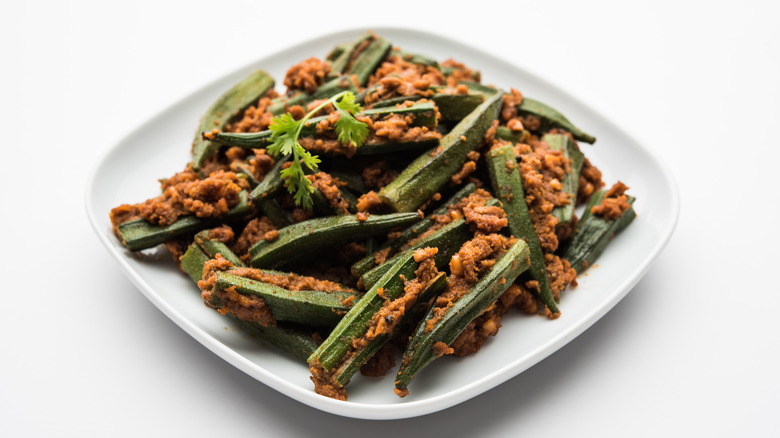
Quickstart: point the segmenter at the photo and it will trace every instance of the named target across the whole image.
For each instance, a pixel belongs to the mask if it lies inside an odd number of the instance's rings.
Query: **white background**
[[[778,257],[777,130],[780,119],[780,8],[775,2],[653,2],[472,2],[465,8],[400,1],[371,10],[368,2],[126,2],[66,2],[2,4],[1,119],[4,123],[0,160],[0,205],[2,305],[0,316],[0,420],[4,436],[399,436],[435,433],[439,436],[736,436],[779,436],[780,376]],[[519,376],[475,399],[441,412],[413,419],[382,422],[348,419],[317,411],[279,394],[222,361],[172,323],[136,290],[92,233],[84,209],[85,176],[96,160],[125,134],[172,103],[211,80],[270,53],[321,34],[357,26],[406,26],[432,31],[497,54],[563,88],[616,123],[664,159],[678,180],[682,203],[676,234],[647,275],[621,303],[577,339]]]

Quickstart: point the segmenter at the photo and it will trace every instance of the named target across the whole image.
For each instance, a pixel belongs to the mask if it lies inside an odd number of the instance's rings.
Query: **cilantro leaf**
[[[304,149],[298,141],[302,128],[313,115],[331,102],[340,113],[340,117],[335,127],[340,142],[347,144],[352,144],[358,147],[362,145],[368,135],[368,128],[366,124],[355,119],[354,115],[363,110],[355,100],[355,94],[345,91],[334,96],[311,111],[303,119],[296,121],[289,112],[273,118],[269,128],[272,133],[270,138],[271,143],[267,148],[268,153],[275,157],[292,155],[291,165],[280,172],[289,193],[293,195],[296,204],[310,210],[314,206],[310,195],[314,190],[310,181],[306,176],[304,166],[312,171],[316,171],[317,165],[321,162],[317,156]]]

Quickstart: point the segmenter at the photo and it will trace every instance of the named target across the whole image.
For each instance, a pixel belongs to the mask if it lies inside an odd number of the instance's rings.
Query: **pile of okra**
[[[628,206],[611,217],[592,213],[611,194],[603,188],[597,169],[586,160],[579,144],[596,142],[557,110],[537,100],[481,83],[479,73],[455,62],[439,62],[422,55],[405,52],[371,32],[338,46],[318,62],[327,65],[327,74],[314,77],[316,87],[298,88],[291,84],[283,94],[274,91],[274,79],[258,70],[223,94],[202,116],[192,146],[192,160],[186,168],[205,181],[207,162],[231,172],[246,181],[237,199],[224,214],[214,216],[183,215],[172,223],[161,225],[136,217],[116,224],[116,235],[131,252],[166,244],[180,269],[201,285],[207,304],[266,342],[311,367],[317,393],[346,400],[345,387],[353,375],[391,344],[401,349],[403,358],[395,380],[396,394],[406,396],[408,382],[433,360],[453,351],[448,347],[484,313],[494,308],[512,284],[531,292],[537,313],[553,319],[562,313],[548,268],[553,259],[579,274],[593,264],[616,234],[634,219],[633,197],[622,195]],[[352,91],[364,114],[381,120],[397,113],[406,118],[408,125],[439,134],[433,138],[386,137],[363,145],[350,153],[320,153],[316,173],[330,177],[337,194],[312,191],[313,208],[302,211],[289,194],[282,173],[291,158],[275,155],[273,165],[259,176],[251,161],[264,152],[273,134],[268,128],[254,132],[229,132],[229,128],[264,97],[272,97],[264,112],[270,117],[284,115],[297,105],[305,110],[343,91]],[[488,194],[482,205],[500,207],[507,223],[498,233],[508,241],[457,300],[435,310],[437,299],[447,293],[462,268],[452,268],[460,251],[481,233],[455,206],[476,192]],[[547,178],[542,186],[565,193],[564,202],[543,214],[534,213],[533,197],[521,171],[528,152],[541,148],[564,161],[565,174]],[[260,220],[278,231],[261,235],[238,251],[236,242],[249,222]],[[341,281],[339,286],[309,290],[299,287],[284,288],[276,280],[310,278]],[[433,248],[435,271],[413,287],[424,250]],[[559,240],[554,250],[539,241],[539,220],[554,225]],[[313,127],[328,115],[310,120],[301,135],[316,142],[322,133]],[[367,169],[381,169],[386,177],[380,182],[366,178]],[[236,236],[226,239],[211,230],[228,225]],[[359,206],[366,195],[380,199],[367,209]],[[581,174],[586,166],[597,178],[588,180]],[[259,305],[266,316],[257,319],[252,314]],[[449,215],[444,227],[436,223]],[[583,193],[584,181],[592,193]]]

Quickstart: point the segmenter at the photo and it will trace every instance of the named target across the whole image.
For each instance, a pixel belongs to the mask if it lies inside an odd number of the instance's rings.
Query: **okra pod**
[[[223,258],[227,260],[237,267],[247,267],[233,251],[229,249],[227,245],[221,241],[209,239],[210,230],[205,230],[198,233],[194,236],[194,243],[198,245],[209,258],[215,258],[217,254],[221,254]]]
[[[217,151],[220,146],[202,137],[201,133],[217,129],[221,130],[234,118],[251,105],[257,102],[259,98],[274,86],[274,79],[265,72],[258,70],[234,86],[215,101],[202,118],[192,145],[193,157],[193,168],[198,170],[203,161]]]
[[[369,251],[365,257],[352,265],[351,271],[355,276],[360,277],[367,272],[376,266],[375,259],[376,252],[386,250],[391,254],[395,253],[408,242],[420,235],[434,224],[436,216],[445,214],[450,206],[457,204],[460,200],[468,196],[476,190],[476,185],[472,183],[468,183],[438,208],[431,213],[426,215],[423,219],[403,231],[400,236],[394,238],[389,240],[377,248],[373,251]]]
[[[391,43],[383,38],[377,37],[356,57],[349,68],[348,75],[357,77],[357,82],[360,86],[364,86],[368,80],[370,76],[385,58],[392,47]]]
[[[533,115],[539,118],[542,123],[541,130],[545,131],[553,127],[561,128],[571,133],[575,139],[591,144],[595,142],[596,138],[584,132],[578,128],[559,112],[553,108],[539,101],[530,98],[524,97],[520,105],[517,106],[518,113],[522,115]]]
[[[542,137],[542,141],[546,142],[552,150],[562,151],[565,157],[570,160],[570,171],[565,176],[561,182],[563,187],[563,191],[569,195],[570,203],[562,206],[558,206],[554,208],[551,214],[558,219],[559,224],[569,223],[572,219],[578,190],[579,180],[579,176],[584,160],[584,154],[575,146],[570,137],[564,134],[547,134]]]
[[[415,330],[403,355],[402,363],[395,382],[397,392],[404,392],[413,377],[438,356],[433,345],[439,342],[449,346],[474,318],[478,316],[508,288],[522,272],[529,268],[529,253],[528,246],[522,239],[518,239],[495,263],[493,267],[474,284],[467,293],[459,298],[429,330],[426,321],[433,316],[434,307],[431,308]]]
[[[391,257],[384,263],[374,267],[361,276],[361,281],[366,288],[371,288],[393,265],[405,252],[427,247],[433,247],[438,248],[438,252],[434,258],[437,268],[442,269],[448,264],[452,255],[457,252],[464,243],[473,237],[473,234],[463,219],[459,219],[450,223],[428,236],[416,242],[407,248],[404,252]]]
[[[374,34],[370,32],[366,32],[353,42],[345,44],[338,55],[331,61],[331,71],[335,74],[340,74],[344,73],[359,46],[366,40],[374,38]]]
[[[518,131],[511,130],[505,126],[499,126],[496,131],[495,139],[498,139],[507,141],[513,144],[522,143],[526,143],[530,138],[530,132],[524,130]]]
[[[507,216],[509,230],[514,236],[523,240],[528,244],[530,253],[530,264],[529,275],[538,282],[540,299],[553,315],[559,312],[550,288],[544,257],[540,243],[534,229],[526,202],[522,179],[518,169],[517,162],[512,146],[506,144],[505,146],[490,150],[487,155],[487,164],[493,189],[496,195],[502,203]]]
[[[247,192],[241,191],[239,197],[239,201],[223,218],[202,218],[192,215],[182,217],[172,224],[164,226],[154,225],[143,219],[138,219],[126,222],[118,226],[118,231],[125,246],[132,251],[137,251],[153,247],[180,235],[213,227],[222,223],[227,219],[231,219],[244,214],[250,210]]]
[[[312,219],[289,226],[279,230],[279,238],[272,242],[260,241],[250,248],[250,253],[252,257],[251,263],[252,267],[274,268],[297,261],[320,249],[347,241],[361,239],[376,234],[385,233],[394,228],[407,226],[422,219],[417,213],[397,213],[399,214],[372,215],[363,221],[358,220],[356,216],[343,216]]]
[[[356,295],[350,292],[330,291],[291,291],[277,286],[236,275],[228,271],[216,273],[216,290],[224,290],[233,287],[239,294],[252,295],[262,298],[276,321],[287,321],[314,326],[333,327],[351,307]],[[219,307],[219,297],[214,293],[214,305]]]
[[[381,189],[378,195],[389,207],[398,212],[413,211],[438,191],[461,167],[466,162],[468,153],[478,148],[492,122],[497,119],[502,102],[503,94],[498,92],[489,97],[442,138],[438,147],[421,155],[414,161],[391,183]]]
[[[406,107],[389,107],[366,109],[359,115],[371,117],[384,117],[392,114],[411,115],[414,119],[412,126],[426,126],[430,128],[435,127],[437,123],[434,104],[430,102],[425,102]],[[235,146],[245,148],[263,148],[271,144],[272,130],[268,130],[255,133],[205,132],[204,137],[215,143],[227,146]],[[367,142],[358,149],[358,153],[384,153],[388,145],[398,145],[400,142],[386,142],[379,140]],[[301,131],[301,137],[317,137],[316,127],[319,122],[327,120],[329,115],[310,118]],[[422,143],[418,146],[415,142],[411,142],[413,147],[419,147],[429,143]]]
[[[600,190],[592,195],[581,220],[577,223],[577,230],[564,253],[563,258],[569,261],[572,267],[579,274],[593,264],[603,252],[614,235],[621,231],[636,217],[636,213],[632,206],[635,201],[634,197],[628,196],[627,201],[631,206],[616,219],[607,219],[598,215],[591,214],[590,210],[601,203],[605,195],[606,190]]]
[[[370,323],[382,308],[405,294],[405,282],[416,278],[415,273],[418,266],[413,252],[406,252],[392,267],[339,322],[328,337],[308,359],[313,369],[320,369],[326,373],[328,382],[337,387],[342,387],[348,383],[351,377],[370,356],[366,353],[373,353],[393,335],[392,330],[380,330]],[[444,286],[443,275],[439,274],[423,287],[429,292]],[[392,328],[398,327],[399,322],[394,319],[390,321],[377,321],[378,324],[388,325]],[[411,301],[402,305],[411,304],[421,298],[417,296]],[[376,337],[366,336],[370,329]],[[402,316],[409,309],[401,307]],[[367,342],[357,342],[362,338]],[[427,295],[425,290],[421,295]]]
[[[305,361],[316,349],[317,345],[310,331],[294,325],[283,323],[265,327],[253,321],[245,321],[231,316],[237,323],[248,332],[301,360]],[[182,268],[196,283],[202,279],[203,266],[205,262],[212,259],[194,242],[188,248],[181,260]]]

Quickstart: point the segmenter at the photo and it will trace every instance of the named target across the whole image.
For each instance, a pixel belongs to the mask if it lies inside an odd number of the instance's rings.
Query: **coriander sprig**
[[[281,175],[289,192],[293,194],[295,203],[309,210],[314,206],[310,195],[313,191],[310,180],[306,178],[303,166],[312,171],[316,171],[317,165],[320,161],[317,155],[313,155],[301,146],[298,139],[303,128],[311,117],[331,102],[340,113],[340,117],[335,126],[339,141],[345,144],[351,144],[357,147],[361,146],[368,135],[368,126],[353,116],[363,110],[355,100],[355,95],[349,91],[344,91],[332,97],[315,108],[299,121],[294,120],[292,116],[288,113],[273,118],[269,128],[273,132],[270,138],[271,144],[267,149],[268,153],[276,157],[292,155],[292,165],[281,171]]]

